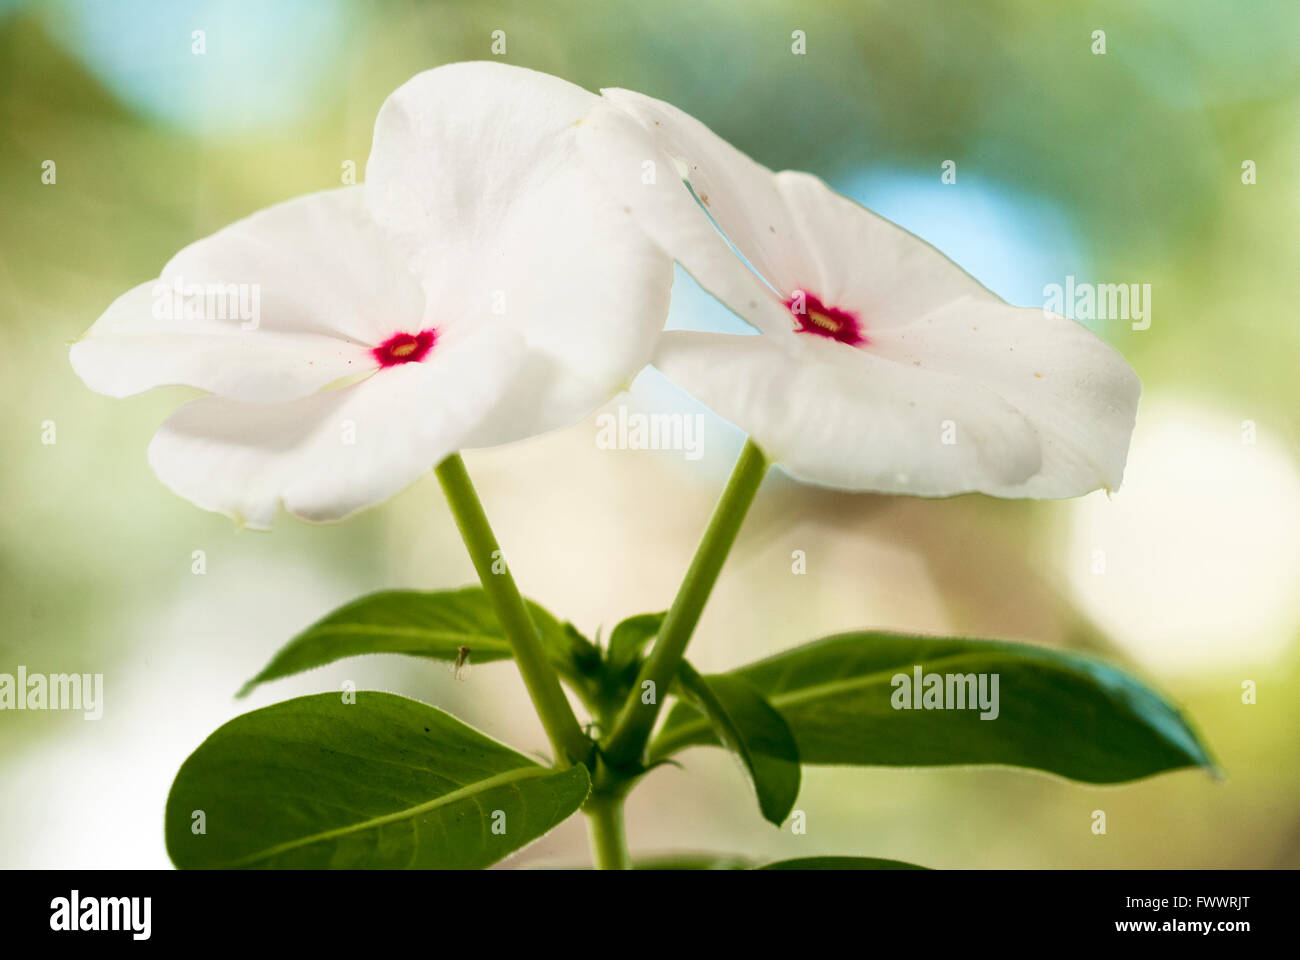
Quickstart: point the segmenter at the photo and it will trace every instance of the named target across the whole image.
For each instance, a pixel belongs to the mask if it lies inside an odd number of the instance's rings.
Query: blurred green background
[[[0,671],[104,673],[104,718],[50,712],[0,713],[0,866],[165,866],[161,811],[174,770],[214,727],[248,708],[351,681],[432,701],[528,752],[546,747],[511,666],[481,666],[459,683],[442,664],[371,657],[271,685],[238,704],[232,694],[291,633],[358,593],[387,586],[451,588],[474,575],[432,480],[341,526],[311,527],[283,517],[271,535],[242,532],[170,495],[151,475],[143,454],[152,430],[189,392],[169,389],[118,402],[89,393],[70,371],[65,349],[119,293],[153,276],[177,249],[262,206],[339,183],[345,162],[362,171],[381,100],[414,73],[450,61],[489,58],[492,31],[506,31],[506,61],[550,72],[591,89],[621,85],[672,101],[769,166],[806,169],[933,242],[1009,301],[1040,305],[1046,283],[1152,283],[1152,327],[1096,326],[1137,368],[1146,386],[1124,489],[1071,502],[927,501],[833,494],[770,477],[691,648],[701,670],[723,669],[835,630],[868,626],[992,636],[1091,649],[1128,665],[1183,704],[1228,773],[1224,783],[1190,770],[1105,790],[1004,769],[810,769],[800,800],[807,836],[764,825],[739,772],[721,751],[697,750],[651,776],[628,805],[633,854],[699,849],[767,857],[838,853],[893,857],[938,867],[1300,867],[1299,617],[1300,470],[1297,465],[1300,93],[1300,5],[1286,2],[827,2],[411,2],[203,0],[0,3],[0,354],[1,358]],[[740,442],[730,426],[710,420],[702,462],[671,452],[601,451],[592,419],[568,431],[467,457],[522,589],[590,633],[630,613],[666,608]],[[585,831],[578,818],[511,861],[515,865],[585,862]],[[731,322],[717,304],[680,276],[671,324],[721,329]],[[650,371],[621,402],[698,410]],[[791,575],[791,551],[807,552],[808,575]],[[1107,811],[1108,835],[1090,833],[1095,809]],[[943,161],[956,161],[957,184],[940,184]],[[193,550],[206,551],[207,574],[191,573]],[[807,54],[791,53],[792,31],[806,32]],[[1241,703],[1243,681],[1257,684],[1258,703]],[[1094,30],[1106,31],[1106,54],[1092,54]],[[206,53],[192,53],[193,31],[204,30]],[[1257,183],[1242,184],[1245,160],[1255,162]],[[56,183],[42,183],[44,161],[56,162]]]

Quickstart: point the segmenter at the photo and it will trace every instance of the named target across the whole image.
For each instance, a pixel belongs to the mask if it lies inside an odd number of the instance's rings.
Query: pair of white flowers
[[[169,384],[187,384],[213,394],[182,406],[162,425],[149,447],[149,463],[167,486],[193,502],[255,528],[269,527],[278,504],[305,520],[335,520],[388,498],[455,451],[511,441],[578,422],[619,391],[649,362],[751,436],[772,459],[800,478],[838,488],[930,495],[980,491],[1000,496],[1063,497],[1119,486],[1141,385],[1119,354],[1073,321],[1005,304],[931,247],[801,172],[772,173],[669,104],[620,89],[597,96],[555,77],[495,63],[464,63],[421,73],[392,94],[379,112],[364,185],[311,194],[261,211],[181,250],[160,274],[117,299],[71,351],[73,368],[92,389],[118,397]],[[664,332],[674,258],[762,336]],[[159,310],[176,290],[257,290],[257,324],[229,309]]]

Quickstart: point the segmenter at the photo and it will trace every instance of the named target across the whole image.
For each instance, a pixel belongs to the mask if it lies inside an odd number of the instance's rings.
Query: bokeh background
[[[103,672],[104,718],[56,713],[0,713],[0,866],[166,866],[161,813],[174,770],[212,729],[245,709],[352,681],[422,698],[529,752],[546,746],[510,665],[481,666],[459,683],[443,665],[385,657],[351,661],[264,688],[242,703],[232,694],[293,631],[364,591],[395,586],[446,588],[473,582],[473,573],[433,480],[346,524],[314,528],[284,517],[270,535],[245,532],[170,495],[149,472],[143,452],[153,429],[189,393],[170,389],[118,402],[89,393],[70,371],[65,349],[121,291],[150,278],[178,248],[269,203],[338,184],[346,161],[363,171],[374,117],[385,95],[416,72],[449,61],[489,58],[492,31],[506,31],[506,61],[554,73],[591,89],[621,85],[672,101],[769,166],[806,169],[934,243],[1009,301],[1040,306],[1045,284],[1079,281],[1151,283],[1152,326],[1096,325],[1139,371],[1146,386],[1124,489],[1071,502],[928,501],[833,494],[770,476],[691,648],[700,669],[721,670],[832,631],[869,626],[1002,637],[1093,650],[1127,665],[1182,703],[1227,771],[1226,783],[1191,770],[1104,790],[1009,769],[809,769],[798,807],[808,814],[806,837],[765,825],[738,770],[722,751],[698,749],[650,777],[628,807],[634,854],[703,849],[760,858],[835,853],[894,857],[938,867],[1300,867],[1300,744],[1297,740],[1300,504],[1299,406],[1300,8],[1293,1],[1104,3],[701,0],[546,2],[139,0],[0,3],[0,445],[0,672]],[[590,634],[630,613],[666,608],[741,441],[728,425],[709,418],[702,461],[678,453],[598,450],[594,421],[513,447],[467,457],[521,587]],[[585,831],[578,817],[510,862],[515,865],[585,863]],[[671,324],[730,330],[727,312],[679,275]],[[649,371],[621,403],[696,413],[694,404]],[[1090,833],[1092,810],[1107,811],[1108,835]],[[794,549],[807,551],[808,575],[791,575]],[[957,162],[957,184],[940,183],[942,161]],[[792,31],[806,31],[807,55],[791,54]],[[207,574],[191,573],[193,550],[206,551]],[[1092,54],[1093,30],[1106,31],[1106,55]],[[41,183],[43,161],[56,161],[57,183]],[[192,30],[205,30],[206,54],[192,53]],[[1246,680],[1257,683],[1258,703],[1241,703]],[[1245,160],[1255,162],[1257,183],[1241,182]]]

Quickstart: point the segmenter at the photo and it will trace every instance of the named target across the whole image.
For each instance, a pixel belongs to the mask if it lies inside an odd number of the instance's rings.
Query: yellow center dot
[[[396,357],[403,357],[409,355],[417,349],[418,345],[417,341],[413,340],[391,348],[390,353]]]

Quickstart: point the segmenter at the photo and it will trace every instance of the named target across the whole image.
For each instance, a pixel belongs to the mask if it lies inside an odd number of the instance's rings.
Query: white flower
[[[711,292],[764,335],[750,337],[675,331],[664,336],[652,363],[697,398],[751,435],[770,456],[799,478],[839,488],[937,496],[976,490],[1004,497],[1065,497],[1120,485],[1141,384],[1122,357],[1081,325],[1042,310],[1008,306],[929,245],[801,172],[772,173],[727,143],[698,121],[668,104],[628,91],[607,89],[604,100],[583,123],[579,140],[586,158],[649,234]]]
[[[625,386],[648,359],[667,312],[672,265],[605,194],[577,157],[575,124],[599,99],[557,78],[498,63],[448,65],[416,76],[390,96],[379,113],[365,185],[308,195],[258,212],[179,252],[159,277],[122,295],[71,350],[72,366],[91,388],[120,397],[165,384],[187,384],[216,394],[187,403],[162,425],[149,448],[149,462],[163,482],[183,497],[257,529],[269,527],[277,505],[314,522],[337,519],[389,497],[456,450],[514,440],[576,422]]]

